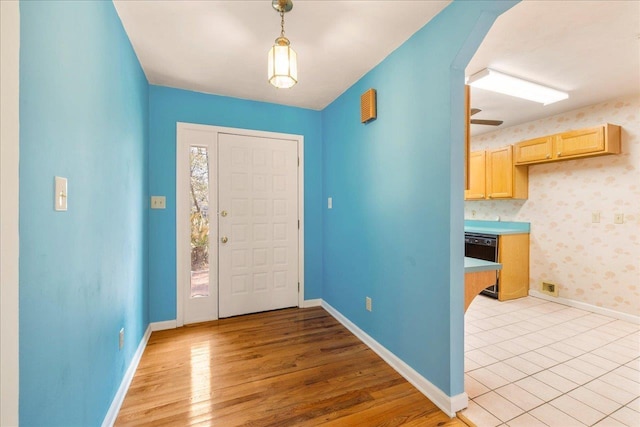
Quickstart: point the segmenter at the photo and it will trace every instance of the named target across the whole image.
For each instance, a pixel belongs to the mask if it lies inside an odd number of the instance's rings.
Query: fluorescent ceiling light
[[[547,105],[570,97],[567,93],[501,73],[491,69],[487,68],[469,77],[468,82],[470,86],[504,94],[541,103]]]

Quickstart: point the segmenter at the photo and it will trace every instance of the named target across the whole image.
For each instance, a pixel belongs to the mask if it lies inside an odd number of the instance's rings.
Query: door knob
[[[228,212],[224,210],[223,211],[222,210],[220,214],[222,217],[226,217],[228,214]]]
[[[221,238],[221,242],[224,244],[228,242],[228,238],[225,236],[224,236]]]

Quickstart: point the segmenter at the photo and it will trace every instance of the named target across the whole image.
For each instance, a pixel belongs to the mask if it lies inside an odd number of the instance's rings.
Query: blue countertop
[[[464,264],[465,274],[470,273],[486,271],[495,270],[501,270],[503,266],[499,263],[492,262],[474,258],[466,257],[464,259]]]
[[[522,222],[485,221],[475,220],[465,220],[464,232],[498,235],[517,234],[528,234],[530,231],[530,223]]]

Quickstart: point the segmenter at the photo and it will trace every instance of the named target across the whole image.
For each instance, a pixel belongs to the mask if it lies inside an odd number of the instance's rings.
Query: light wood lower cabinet
[[[502,269],[498,271],[499,282],[498,299],[502,301],[523,297],[528,295],[529,285],[529,234],[512,234],[508,235],[500,235],[498,242],[498,262],[502,265]]]
[[[621,137],[621,127],[616,125],[606,124],[599,126],[571,131],[520,142],[514,145],[515,153],[514,164],[519,165],[525,165],[580,158],[620,153]]]

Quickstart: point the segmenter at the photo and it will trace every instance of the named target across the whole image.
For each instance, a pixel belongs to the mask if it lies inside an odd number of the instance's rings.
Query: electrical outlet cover
[[[55,183],[54,190],[54,207],[55,211],[67,211],[67,200],[68,196],[67,185],[67,179],[63,177],[56,176],[54,179]]]
[[[164,196],[151,196],[151,209],[165,209],[166,207],[166,197]]]

